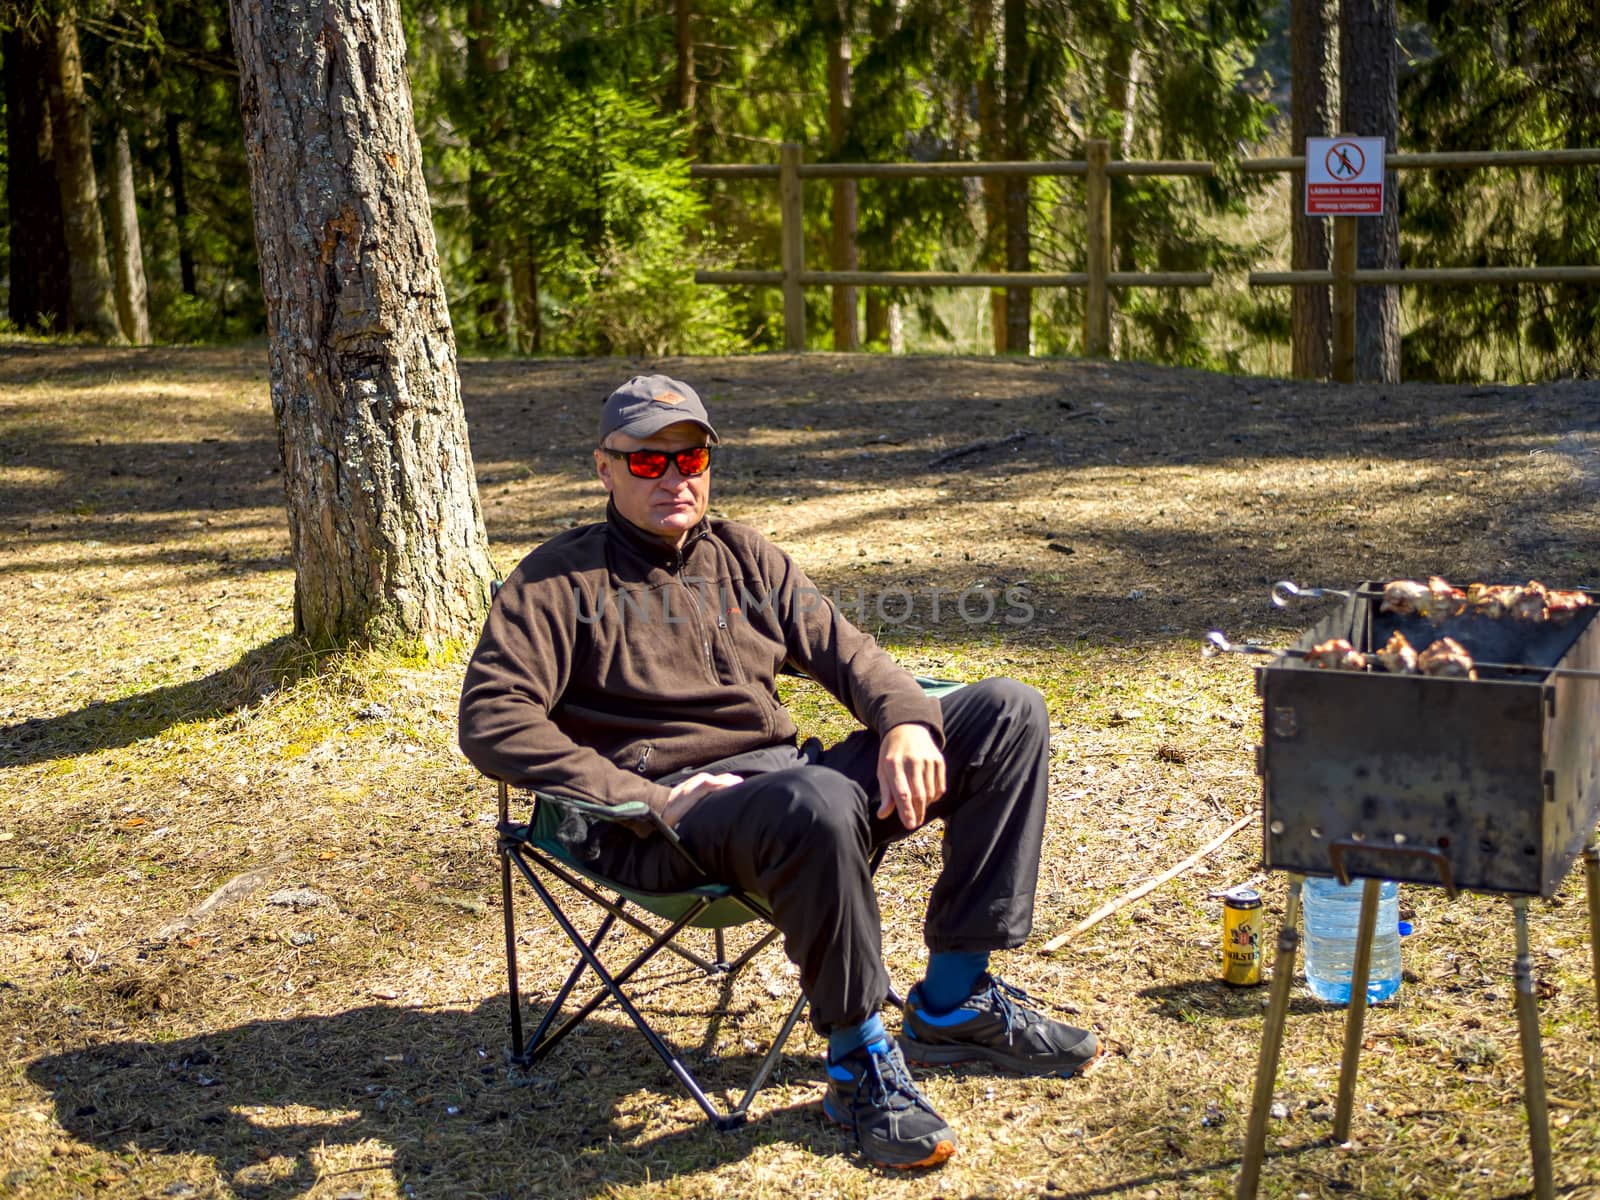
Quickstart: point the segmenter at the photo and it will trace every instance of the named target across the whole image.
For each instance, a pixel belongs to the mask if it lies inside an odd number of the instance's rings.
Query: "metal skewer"
[[[1219,629],[1209,632],[1202,647],[1202,656],[1212,658],[1226,653],[1275,657],[1279,656],[1306,658],[1309,652],[1302,649],[1233,644]],[[1481,670],[1533,673],[1574,678],[1600,680],[1600,670],[1543,666],[1532,664],[1475,661],[1472,666]],[[1391,672],[1375,672],[1383,675]]]
[[[1273,584],[1271,590],[1271,602],[1275,608],[1286,608],[1292,600],[1306,600],[1326,597],[1380,599],[1385,595],[1383,590],[1364,589],[1344,590],[1330,588],[1302,587],[1291,580],[1280,580]],[[1584,587],[1560,590],[1579,592],[1592,598],[1600,598],[1600,589]]]

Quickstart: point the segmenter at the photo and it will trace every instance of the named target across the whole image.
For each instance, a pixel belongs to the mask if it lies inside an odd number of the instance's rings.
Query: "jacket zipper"
[[[696,630],[699,634],[706,663],[711,680],[716,683],[722,682],[717,675],[714,657],[710,640],[705,634],[701,619],[701,605],[700,600],[694,589],[684,582],[682,575],[685,559],[683,552],[679,548],[672,575],[678,584],[688,596],[695,615]]]
[[[647,744],[641,749],[635,769],[637,773],[642,775],[646,773],[648,761],[653,750],[653,745]]]

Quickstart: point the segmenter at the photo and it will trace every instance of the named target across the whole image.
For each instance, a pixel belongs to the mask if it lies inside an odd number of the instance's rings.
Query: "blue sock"
[[[887,1041],[887,1033],[879,1015],[875,1012],[858,1024],[838,1027],[830,1031],[828,1038],[828,1056],[830,1061],[838,1062],[848,1054],[878,1041]]]
[[[959,1006],[972,995],[979,981],[988,968],[989,952],[937,952],[930,954],[925,980],[917,987],[923,1004],[928,1011],[936,1014],[948,1012]]]

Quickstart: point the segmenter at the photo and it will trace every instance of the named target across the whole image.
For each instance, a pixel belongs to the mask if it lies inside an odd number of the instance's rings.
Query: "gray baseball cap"
[[[697,393],[687,384],[661,374],[634,377],[611,393],[605,401],[600,422],[599,437],[601,444],[613,432],[622,432],[635,438],[644,439],[673,424],[686,421],[698,424],[706,430],[712,442],[718,442],[719,438]]]

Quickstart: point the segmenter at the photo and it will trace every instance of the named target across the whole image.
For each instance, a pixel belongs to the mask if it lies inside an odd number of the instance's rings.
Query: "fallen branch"
[[[1020,429],[1004,437],[980,439],[937,455],[926,464],[928,468],[936,467],[977,452],[1019,442],[1030,436],[1030,430]]]
[[[1232,824],[1228,829],[1177,865],[1100,907],[1073,928],[1047,941],[1038,951],[1042,954],[1053,953],[1074,938],[1134,901],[1142,897],[1161,885],[1191,868],[1223,845],[1236,833],[1259,816],[1259,810],[1253,810]]]

